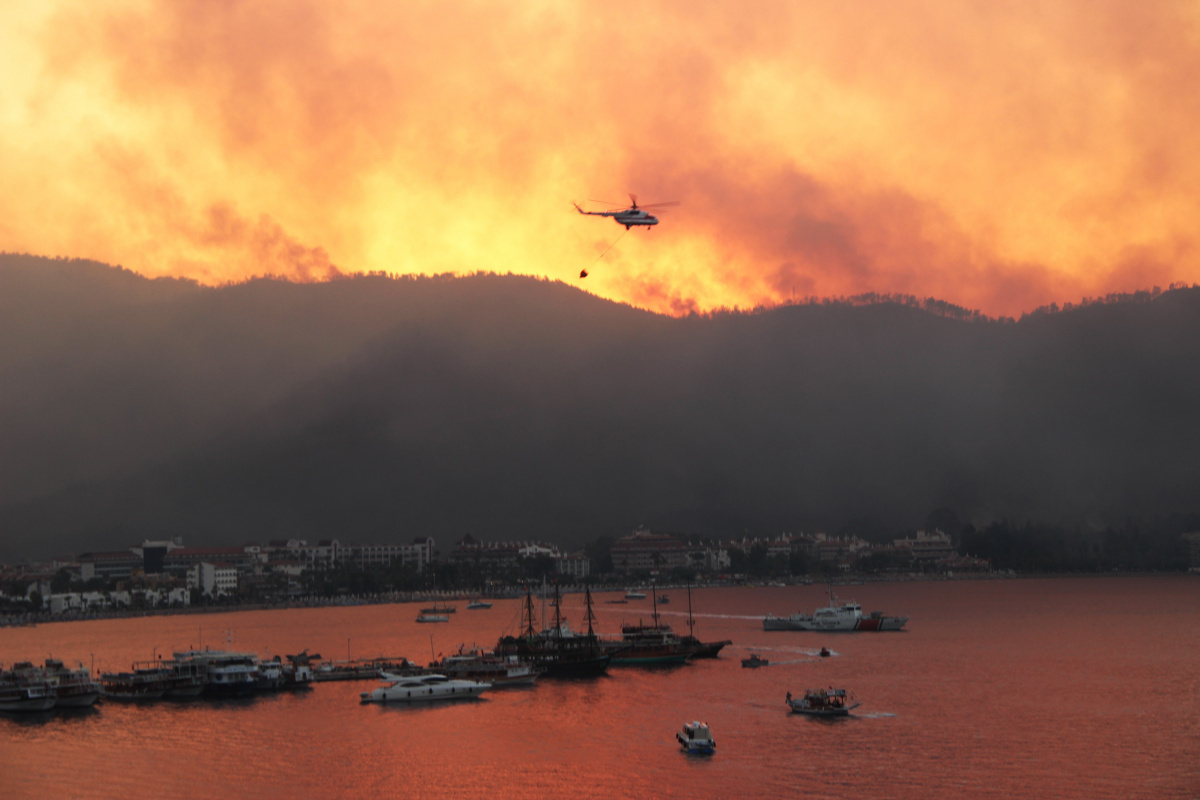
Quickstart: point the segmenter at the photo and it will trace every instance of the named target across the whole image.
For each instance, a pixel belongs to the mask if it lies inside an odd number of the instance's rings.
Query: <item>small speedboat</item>
[[[751,654],[751,656],[742,660],[742,666],[745,668],[756,668],[769,665],[769,660],[762,658],[756,654]]]
[[[846,717],[852,709],[858,707],[859,703],[848,705],[850,697],[845,689],[827,688],[829,689],[807,689],[803,698],[794,699],[788,691],[786,701],[793,713],[819,717]]]
[[[707,723],[696,721],[685,723],[681,731],[677,732],[676,737],[684,751],[690,754],[709,755],[714,754],[716,745]]]
[[[449,618],[447,615],[421,612],[417,617],[415,621],[419,623],[442,623],[449,622]]]
[[[477,696],[491,688],[491,684],[471,680],[457,679],[438,674],[429,674],[409,676],[402,676],[384,672],[380,675],[386,685],[369,692],[360,693],[360,703],[405,703],[472,698]]]
[[[829,656],[830,658],[831,652],[827,647],[822,647],[819,652],[819,656],[824,658]]]

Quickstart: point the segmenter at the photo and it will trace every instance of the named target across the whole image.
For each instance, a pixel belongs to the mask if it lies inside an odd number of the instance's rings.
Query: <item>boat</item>
[[[204,650],[178,652],[174,653],[175,662],[187,665],[197,665],[204,676],[205,694],[210,696],[233,697],[249,696],[257,692],[279,689],[283,677],[269,666],[265,675],[260,668],[259,660],[256,654],[230,651]]]
[[[18,662],[11,669],[0,672],[0,712],[31,712],[46,711],[54,708],[57,702],[57,694],[55,686],[48,681],[42,671],[34,667],[31,662]]]
[[[751,656],[741,660],[742,668],[756,668],[769,665],[769,660],[762,658],[756,654],[751,654]]]
[[[636,590],[631,589],[626,591],[625,598],[626,600],[635,599],[646,599],[646,593]]]
[[[173,661],[163,663],[169,671],[166,677],[167,688],[163,696],[170,699],[181,699],[197,697],[204,693],[206,684],[206,671],[202,665],[193,661]]]
[[[669,595],[663,594],[658,596],[657,600],[658,604],[669,604],[670,600]]]
[[[822,647],[819,652],[819,656],[824,658],[831,656],[831,652],[827,647]]]
[[[623,624],[621,640],[601,642],[611,655],[613,665],[646,666],[685,663],[697,648],[684,643],[674,632],[670,625],[660,622],[657,612],[657,599],[652,595],[654,600],[652,624],[647,625],[640,621],[636,624]]]
[[[607,604],[628,604],[628,601],[624,599],[611,599],[604,602]]]
[[[416,664],[404,657],[380,657],[371,659],[362,659],[340,662],[325,662],[314,670],[314,679],[318,682],[364,680],[377,678],[381,672],[406,675],[413,674],[421,674],[424,670]],[[320,656],[312,656],[313,660]]]
[[[466,607],[468,610],[491,609],[493,604],[489,601],[485,601],[480,599],[476,599],[469,602]]]
[[[692,609],[690,585],[688,583],[688,604],[689,608],[688,617],[689,632],[686,636],[680,637],[683,642],[693,649],[690,659],[717,658],[721,650],[726,646],[732,644],[732,640],[726,640],[711,642],[701,642],[694,634],[694,619],[692,615]]]
[[[710,755],[715,752],[716,744],[711,734],[708,724],[699,721],[686,722],[681,731],[677,732],[676,737],[684,751],[690,754]]]
[[[149,666],[139,666],[135,664],[129,672],[106,673],[101,674],[101,681],[104,688],[104,696],[106,700],[138,702],[162,698],[167,690],[169,669],[156,664]]]
[[[321,658],[320,654],[309,655],[307,648],[299,654],[286,656],[286,662],[283,666],[283,676],[284,680],[282,688],[290,690],[311,688],[315,680],[315,672],[310,662]]]
[[[72,670],[66,667],[60,659],[45,659],[44,667],[41,671],[47,683],[54,687],[56,695],[56,707],[92,707],[104,694],[103,684],[91,677],[89,670],[81,665],[78,669]]]
[[[839,604],[831,586],[828,591],[830,598],[830,605],[816,610],[813,614],[797,613],[788,617],[766,616],[763,621],[764,631],[811,631],[834,632],[869,631],[900,631],[908,621],[908,617],[885,616],[882,612],[876,611],[864,616],[860,605],[854,601]]]
[[[495,648],[495,653],[503,657],[515,655],[544,669],[547,677],[561,678],[592,677],[605,674],[612,658],[594,632],[594,620],[590,589],[585,589],[587,633],[573,631],[562,615],[559,607],[555,606],[555,625],[536,632],[531,592],[527,591],[523,617],[524,628],[519,636],[502,635]],[[556,584],[556,595],[560,591]]]
[[[482,651],[476,648],[467,649],[463,644],[456,653],[429,664],[430,671],[454,678],[473,680],[492,684],[493,689],[532,685],[546,670],[516,655],[501,656],[489,651]]]
[[[419,623],[442,623],[449,622],[449,616],[442,614],[427,613],[424,611],[418,615],[415,621]]]
[[[421,614],[425,614],[438,616],[445,615],[452,613],[456,613],[456,608],[457,607],[445,604],[439,604],[436,600],[433,606],[420,609]]]
[[[475,697],[491,688],[491,684],[453,678],[439,674],[430,674],[406,676],[384,673],[380,676],[386,685],[369,692],[361,692],[360,703],[404,703],[459,699]]]
[[[850,698],[845,689],[827,688],[829,689],[807,689],[803,698],[795,699],[788,691],[786,701],[793,713],[819,717],[846,717],[852,709],[857,708],[860,704],[847,705]]]

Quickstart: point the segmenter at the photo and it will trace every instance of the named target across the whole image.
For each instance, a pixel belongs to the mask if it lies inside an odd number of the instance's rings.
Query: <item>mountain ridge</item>
[[[1200,470],[1190,459],[1200,436],[1191,412],[1200,393],[1200,291],[1186,289],[1009,320],[959,319],[899,303],[796,305],[752,312],[666,317],[596,298],[564,284],[511,275],[397,279],[371,275],[311,285],[262,280],[215,288],[152,281],[91,262],[74,283],[69,263],[0,255],[0,342],[0,404],[8,424],[0,436],[0,548],[14,555],[116,548],[148,536],[181,535],[196,543],[233,543],[291,536],[356,542],[406,540],[414,536],[543,539],[569,544],[642,524],[721,536],[831,527],[864,518],[898,530],[919,526],[932,508],[952,507],[965,521],[1032,518],[1089,526],[1146,513],[1189,511]]]

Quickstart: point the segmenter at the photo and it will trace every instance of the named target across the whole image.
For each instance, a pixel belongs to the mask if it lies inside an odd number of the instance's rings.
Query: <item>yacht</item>
[[[360,703],[404,703],[459,699],[475,697],[491,688],[491,684],[468,680],[454,679],[445,675],[433,674],[406,676],[383,673],[382,678],[386,685],[360,694]]]

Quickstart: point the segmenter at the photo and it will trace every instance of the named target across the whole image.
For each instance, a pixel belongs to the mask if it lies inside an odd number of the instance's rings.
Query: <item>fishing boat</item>
[[[715,752],[716,744],[711,734],[708,724],[699,721],[686,722],[681,731],[677,732],[676,738],[683,750],[690,754],[710,755]]]
[[[811,631],[834,632],[872,631],[900,631],[908,621],[908,617],[887,616],[876,610],[864,616],[861,606],[853,600],[839,605],[831,585],[828,591],[831,604],[812,613],[797,613],[787,617],[768,615],[763,620],[764,631]]]
[[[527,591],[523,615],[523,630],[519,636],[502,636],[495,647],[496,655],[505,656],[515,655],[545,669],[545,676],[554,678],[594,677],[605,673],[612,658],[594,632],[594,617],[590,592],[588,588],[585,593],[587,633],[574,632],[563,617],[559,606],[555,606],[555,625],[537,632],[534,623],[534,615],[531,592]],[[556,595],[560,591],[556,584]]]
[[[846,717],[852,709],[858,707],[861,703],[848,704],[850,697],[845,689],[828,688],[828,689],[807,689],[803,698],[794,699],[788,691],[786,701],[792,712],[809,716],[822,717]]]
[[[756,668],[769,665],[769,660],[762,658],[756,654],[751,654],[748,658],[742,659],[741,662],[743,668]]]
[[[369,692],[361,692],[360,703],[404,703],[459,699],[475,697],[491,688],[491,684],[468,680],[455,679],[442,674],[432,674],[405,676],[383,673],[381,677],[386,685]]]
[[[493,689],[532,685],[546,670],[516,655],[500,656],[493,652],[480,650],[476,648],[467,649],[463,644],[456,653],[429,664],[430,671],[454,678],[473,680],[492,684]]]
[[[726,640],[710,642],[701,642],[694,634],[694,619],[692,614],[691,587],[688,583],[688,622],[689,632],[686,636],[680,637],[683,642],[693,649],[690,659],[717,658],[721,650],[726,646],[732,644],[732,640]]]

